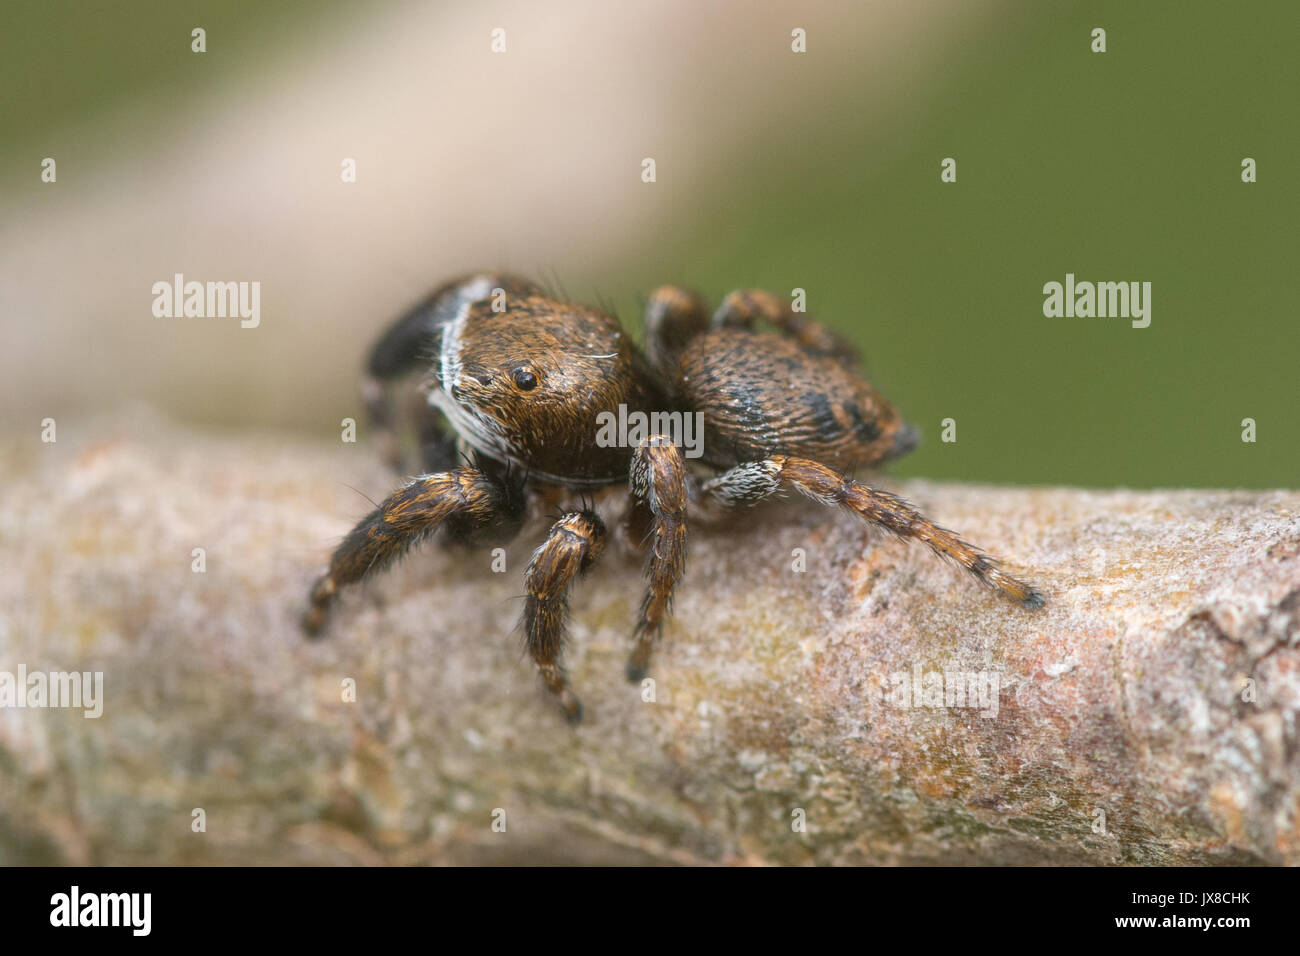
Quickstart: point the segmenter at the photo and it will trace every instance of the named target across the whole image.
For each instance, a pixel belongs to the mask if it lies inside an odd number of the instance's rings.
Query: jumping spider
[[[522,629],[537,669],[572,723],[583,713],[560,661],[569,586],[601,555],[607,529],[590,504],[573,500],[627,482],[631,495],[624,525],[636,541],[651,542],[646,569],[648,588],[640,609],[626,675],[635,682],[644,677],[685,563],[688,509],[703,518],[758,502],[790,487],[826,505],[838,505],[903,539],[918,539],[989,586],[1034,609],[1045,603],[1040,590],[1004,572],[993,558],[933,523],[899,497],[850,480],[844,473],[898,457],[915,447],[918,435],[861,375],[856,351],[845,339],[766,291],[733,291],[711,317],[701,297],[677,287],[661,287],[650,296],[646,310],[647,348],[644,353],[627,338],[616,319],[599,310],[557,300],[526,279],[487,272],[450,281],[390,327],[373,348],[363,389],[372,419],[394,464],[399,462],[387,385],[419,368],[426,369],[420,433],[423,472],[391,495],[345,537],[311,591],[303,627],[318,634],[339,590],[386,566],[442,525],[456,540],[478,542],[493,534],[513,536],[539,503],[570,500],[528,565]],[[698,480],[669,436],[650,436],[631,449],[597,441],[597,416],[623,405],[629,410],[703,412],[702,463],[713,476]],[[755,331],[759,319],[774,325],[776,333]]]

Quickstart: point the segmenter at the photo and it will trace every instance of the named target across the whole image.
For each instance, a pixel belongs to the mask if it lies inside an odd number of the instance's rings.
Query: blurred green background
[[[895,474],[1019,483],[1152,486],[1295,487],[1300,480],[1300,289],[1293,280],[1299,243],[1300,69],[1300,3],[1115,3],[1025,5],[991,31],[971,37],[935,79],[935,97],[887,131],[854,124],[854,90],[841,90],[808,113],[807,124],[745,156],[744,174],[724,183],[698,226],[627,273],[629,283],[672,275],[716,292],[736,285],[811,289],[810,309],[851,332],[866,352],[874,379],[926,433],[921,449],[892,468]],[[1153,324],[1139,331],[1123,320],[1043,318],[1043,283],[1076,278],[1152,281]],[[1108,52],[1095,56],[1085,41],[1097,24],[1108,29]],[[1255,185],[1240,182],[1240,162],[1255,157],[1261,171]],[[1249,416],[1259,424],[1256,444],[1242,443],[1240,421]],[[958,181],[939,183],[942,157],[957,159]],[[957,443],[939,442],[939,421],[957,419]]]
[[[505,238],[519,226],[503,208],[482,217],[474,241],[510,261],[480,260],[560,280],[568,294],[604,300],[639,331],[639,297],[666,281],[693,285],[715,298],[735,287],[808,290],[809,311],[850,335],[863,347],[873,379],[926,438],[916,453],[892,467],[893,474],[962,480],[1097,487],[1294,487],[1300,481],[1300,422],[1297,415],[1300,293],[1293,278],[1300,243],[1300,3],[1212,2],[989,3],[978,18],[950,23],[943,7],[895,57],[927,56],[921,75],[896,71],[897,83],[867,71],[871,48],[852,56],[856,36],[871,37],[871,19],[854,21],[833,44],[838,8],[820,5],[811,12],[727,5],[709,15],[664,5],[684,48],[705,48],[676,81],[706,105],[716,89],[742,76],[759,76],[767,93],[750,101],[720,100],[673,123],[671,110],[655,121],[655,135],[677,140],[676,152],[650,144],[628,153],[628,210],[566,209],[563,229],[606,251],[600,260],[553,245],[516,248]],[[176,127],[201,122],[208,90],[247,80],[283,56],[286,43],[345,45],[359,15],[340,3],[9,4],[0,44],[7,93],[3,116],[3,203],[31,212],[40,190],[33,159],[57,147],[76,154],[79,129],[160,87],[178,108],[159,121]],[[304,362],[323,345],[301,329],[302,346],[280,339],[268,357],[236,358],[215,377],[253,398],[210,403],[122,382],[121,394],[171,406],[177,417],[225,425],[335,429],[340,416],[356,412],[353,368],[361,348],[421,288],[462,267],[456,256],[414,256],[374,279],[371,312],[349,311],[340,357]],[[1139,331],[1121,319],[1044,318],[1042,286],[1072,271],[1080,279],[1153,283],[1151,327]],[[766,60],[729,46],[728,18],[770,17],[777,54]],[[257,383],[289,365],[313,383],[298,406],[260,401]],[[600,85],[601,77],[585,75],[581,49],[548,51],[547,70],[570,71],[574,90]],[[196,63],[186,46],[171,41],[202,22],[227,53]],[[366,282],[327,263],[308,263],[326,285]],[[809,20],[809,53],[788,54],[788,27]],[[637,182],[639,156],[660,155],[659,183]],[[374,229],[402,216],[400,199],[375,212]],[[574,42],[596,43],[576,5]],[[957,443],[939,442],[940,420],[957,419]],[[1107,29],[1107,53],[1090,52],[1090,29]],[[958,182],[940,183],[940,160],[957,160]],[[1241,159],[1258,161],[1258,183],[1241,183]],[[674,155],[700,159],[690,176],[675,175]],[[1242,418],[1255,418],[1259,440],[1242,443]],[[10,381],[10,410],[33,415]],[[457,182],[430,178],[428,188],[455,194]],[[35,339],[61,321],[56,313],[36,323]],[[426,44],[431,59],[451,38],[431,35]],[[925,49],[925,37],[946,35],[940,52]],[[60,164],[60,181],[72,178],[73,163]],[[509,99],[495,102],[509,124]]]

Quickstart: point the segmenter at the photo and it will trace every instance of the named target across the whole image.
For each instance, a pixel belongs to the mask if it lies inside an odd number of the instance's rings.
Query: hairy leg
[[[791,487],[809,497],[828,505],[837,505],[905,540],[917,540],[925,544],[939,557],[954,561],[987,586],[1018,601],[1028,608],[1042,608],[1045,599],[1038,589],[1001,570],[997,561],[953,533],[934,524],[900,497],[862,485],[815,461],[787,456],[774,456],[764,460],[741,464],[705,484],[702,491],[710,501],[724,507],[734,507],[758,501],[770,496],[783,487]]]
[[[855,346],[844,337],[804,313],[793,311],[789,300],[763,290],[736,290],[727,295],[712,318],[712,327],[736,327],[752,329],[758,320],[764,319],[795,340],[809,353],[836,359],[848,368],[858,368],[861,359]]]
[[[704,300],[695,292],[678,286],[661,286],[651,293],[644,311],[647,353],[653,365],[661,370],[669,371],[677,354],[693,336],[708,326],[708,311]]]
[[[381,460],[399,474],[404,470],[403,456],[398,438],[392,402],[385,380],[368,375],[361,380],[360,389],[366,410],[368,423]]]
[[[445,287],[394,321],[375,343],[368,358],[366,374],[361,383],[361,390],[371,429],[383,460],[396,470],[403,470],[404,462],[397,434],[393,402],[389,386],[419,368],[422,362],[429,361],[437,345],[438,328],[446,319],[448,291]]]
[[[547,540],[535,551],[525,574],[526,596],[523,625],[527,647],[547,688],[556,696],[570,723],[578,723],[582,717],[582,705],[570,686],[560,659],[564,641],[569,588],[574,579],[589,568],[603,550],[606,534],[602,520],[592,510],[566,513],[551,527]]]
[[[514,511],[518,505],[512,491],[479,470],[460,468],[446,472],[421,476],[391,495],[352,530],[334,552],[328,568],[317,580],[310,594],[310,603],[303,619],[303,627],[310,634],[317,634],[325,623],[330,605],[342,588],[386,567],[411,547],[432,533],[446,518],[484,525]]]
[[[448,470],[458,465],[463,459],[458,443],[458,438],[439,409],[429,403],[425,392],[421,391],[414,395],[413,418],[416,424],[416,432],[420,469],[422,473],[429,474]]]
[[[680,452],[667,436],[652,436],[641,441],[634,455],[630,471],[630,485],[633,498],[647,507],[651,515],[648,539],[652,542],[646,568],[648,586],[634,633],[636,644],[627,665],[626,675],[630,681],[640,681],[646,675],[654,645],[661,635],[664,621],[670,611],[674,586],[683,573],[687,550],[686,512],[687,492],[686,468]]]

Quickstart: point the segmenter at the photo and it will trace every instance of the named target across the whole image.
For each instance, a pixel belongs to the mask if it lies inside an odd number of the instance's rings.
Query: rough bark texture
[[[307,643],[296,627],[308,586],[336,539],[371,506],[348,485],[379,499],[395,484],[364,446],[204,434],[137,422],[112,429],[62,427],[57,445],[12,440],[6,454],[0,541],[0,669],[103,671],[104,716],[91,720],[72,710],[0,709],[0,863],[188,863],[1299,863],[1300,492],[1097,492],[907,483],[893,485],[941,522],[1007,559],[1048,591],[1048,609],[1033,614],[992,596],[918,546],[899,544],[808,501],[789,501],[724,529],[695,530],[676,612],[654,666],[654,702],[622,675],[641,584],[639,560],[613,547],[575,593],[568,663],[588,719],[572,730],[540,689],[516,632],[522,569],[545,527],[530,528],[507,552],[508,574],[491,573],[489,556],[425,546],[395,570],[345,598],[323,643]],[[998,675],[997,707],[904,706],[895,677],[941,671]],[[193,548],[206,549],[206,573],[192,572]],[[206,811],[206,832],[192,832],[193,809]],[[806,572],[792,571],[795,548],[806,551]],[[356,680],[356,702],[343,701],[346,678]]]

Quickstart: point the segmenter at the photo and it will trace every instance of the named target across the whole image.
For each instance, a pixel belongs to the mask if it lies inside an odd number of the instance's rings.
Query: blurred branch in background
[[[53,84],[48,98],[73,116],[37,133],[26,102],[24,142],[6,144],[5,212],[0,224],[5,282],[0,374],[10,386],[14,427],[132,397],[186,419],[227,425],[270,424],[322,430],[354,408],[360,349],[383,322],[438,282],[465,268],[508,268],[560,282],[573,294],[630,298],[673,276],[638,270],[631,288],[609,277],[634,257],[688,237],[710,185],[730,175],[736,154],[773,127],[806,131],[818,123],[802,103],[833,84],[861,88],[896,68],[915,75],[975,13],[953,0],[926,6],[811,4],[798,11],[822,55],[792,65],[790,12],[781,5],[671,3],[627,6],[592,2],[512,3],[485,9],[468,3],[306,8],[272,18],[263,34],[242,21],[251,11],[208,12],[206,53],[190,53],[193,13],[158,11],[118,22],[129,40],[62,34],[65,45],[101,44],[90,61],[106,76],[121,76],[127,95],[102,95],[103,77],[85,77],[81,92],[99,109],[72,111],[66,77]],[[264,320],[255,331],[208,319],[164,320],[152,316],[150,287],[179,273],[198,281],[260,281]],[[855,121],[869,126],[888,109],[882,97],[855,99]],[[643,184],[640,164],[647,155],[658,161],[658,182]],[[39,181],[44,156],[58,159],[57,184]],[[495,27],[505,28],[503,54],[490,49]],[[346,159],[355,160],[356,183],[342,181]],[[925,58],[908,54],[923,36],[931,51]],[[132,66],[152,54],[165,69]],[[40,48],[61,48],[57,31]],[[51,25],[33,15],[33,33]]]
[[[135,397],[192,423],[289,427],[324,434],[357,409],[355,382],[362,347],[383,323],[441,281],[464,269],[505,268],[547,280],[584,302],[610,301],[635,330],[638,296],[665,282],[694,285],[713,298],[739,286],[806,290],[809,310],[854,339],[870,359],[873,377],[928,437],[900,473],[1015,483],[1255,488],[1293,485],[1300,470],[1300,421],[1292,394],[1297,296],[1290,274],[1300,196],[1278,163],[1300,153],[1293,90],[1300,87],[1293,0],[1260,0],[1246,17],[1224,17],[1219,3],[963,1],[626,3],[550,2],[315,5],[133,3],[95,17],[80,3],[18,6],[0,42],[8,96],[0,109],[0,365],[9,433]],[[1152,326],[1043,317],[1041,288],[1066,274],[1153,284]],[[156,319],[150,311],[152,285],[180,274],[198,281],[260,281],[264,320],[253,331],[206,319]],[[936,441],[941,421],[957,418],[959,442]],[[1103,23],[1111,40],[1106,53],[1093,53],[1091,33]],[[1243,156],[1259,164],[1256,182],[1241,182]],[[41,181],[43,159],[57,159],[58,182]],[[191,52],[191,32],[206,27],[206,53]],[[643,159],[656,160],[656,182],[641,181]],[[1258,440],[1241,441],[1242,420],[1257,423]],[[805,52],[792,50],[794,28],[805,32]]]

